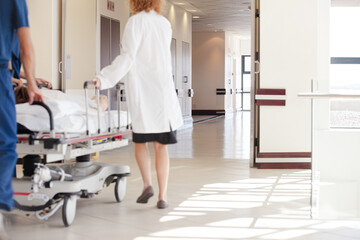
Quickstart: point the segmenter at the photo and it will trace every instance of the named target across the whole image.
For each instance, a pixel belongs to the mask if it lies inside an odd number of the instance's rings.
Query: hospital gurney
[[[108,127],[106,132],[100,131],[100,121],[99,90],[95,88],[97,103],[97,111],[98,129],[96,133],[92,134],[89,130],[88,86],[94,82],[85,82],[84,87],[85,91],[86,113],[86,132],[79,134],[60,132],[55,132],[54,127],[54,122],[51,110],[43,103],[35,102],[34,105],[39,105],[45,108],[49,116],[50,132],[34,132],[28,131],[27,133],[18,135],[17,150],[18,154],[27,154],[23,159],[24,169],[24,177],[20,178],[14,178],[13,182],[15,205],[19,210],[27,212],[34,212],[37,217],[42,220],[46,220],[62,207],[62,219],[65,226],[69,226],[74,221],[76,210],[76,203],[78,198],[90,198],[97,194],[105,186],[115,183],[114,192],[116,201],[120,202],[124,199],[126,191],[126,177],[130,175],[130,166],[90,162],[90,154],[94,153],[119,148],[128,145],[131,132],[129,129],[129,117],[127,117],[127,122],[126,126],[121,126],[121,102],[123,99],[121,87],[117,85],[118,112],[117,116],[118,120],[118,126],[111,127],[111,113],[110,106],[107,112],[108,116]],[[75,158],[77,162],[55,165],[44,165],[55,161],[73,159]]]

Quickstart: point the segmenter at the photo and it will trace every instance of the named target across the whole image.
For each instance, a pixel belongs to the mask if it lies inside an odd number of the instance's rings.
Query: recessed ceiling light
[[[199,16],[194,16],[191,18],[195,19],[199,19],[201,17]]]
[[[174,4],[179,5],[185,5],[185,3],[181,2],[174,2]]]

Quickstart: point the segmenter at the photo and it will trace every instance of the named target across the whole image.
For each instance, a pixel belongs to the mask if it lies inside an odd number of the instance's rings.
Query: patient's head
[[[163,5],[163,0],[129,0],[130,2],[130,7],[132,11],[133,14],[135,14],[145,10],[147,12],[154,10],[158,13],[161,14],[162,9]]]

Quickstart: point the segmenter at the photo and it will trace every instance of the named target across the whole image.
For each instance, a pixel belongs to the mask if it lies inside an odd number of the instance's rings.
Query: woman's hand
[[[96,76],[92,81],[93,81],[96,88],[100,89],[101,87],[101,83],[100,78],[99,80]]]

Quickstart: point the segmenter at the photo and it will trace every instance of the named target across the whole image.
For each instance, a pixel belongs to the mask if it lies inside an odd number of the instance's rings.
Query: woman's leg
[[[167,199],[167,191],[169,172],[169,165],[170,165],[167,145],[164,145],[157,142],[154,142],[155,155],[156,159],[156,166],[157,176],[159,188],[159,200],[163,200],[166,201]]]
[[[151,173],[151,161],[150,154],[148,148],[147,143],[135,143],[135,156],[141,173],[144,185],[144,191],[147,187],[152,186]]]

